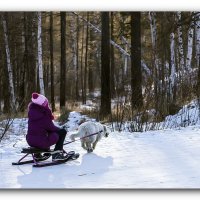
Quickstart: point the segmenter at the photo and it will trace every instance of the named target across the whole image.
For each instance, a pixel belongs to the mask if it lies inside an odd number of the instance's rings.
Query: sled
[[[48,150],[44,150],[32,147],[27,147],[29,148],[23,148],[21,152],[25,154],[18,162],[13,162],[12,165],[21,165],[26,164],[33,163],[33,167],[42,167],[56,165],[60,164],[65,163],[71,160],[76,160],[79,156],[79,154],[74,151],[71,151],[67,152],[64,150],[60,151]],[[64,160],[54,161],[47,161],[49,157],[50,158],[54,153],[62,153],[65,157],[65,159]],[[25,160],[25,159],[28,155],[30,156],[31,154],[32,159],[28,160]],[[40,158],[36,157],[36,156],[38,153],[42,155]]]

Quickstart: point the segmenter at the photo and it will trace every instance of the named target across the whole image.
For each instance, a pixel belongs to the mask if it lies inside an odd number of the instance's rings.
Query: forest
[[[52,111],[59,113],[60,118],[69,111],[80,109],[80,105],[93,105],[91,110],[86,109],[82,112],[99,120],[109,122],[118,122],[119,130],[126,121],[130,121],[130,130],[135,131],[142,131],[145,124],[151,122],[150,130],[156,127],[154,123],[161,122],[166,116],[175,114],[185,105],[195,99],[199,102],[200,86],[200,12],[113,12],[40,12],[0,12],[0,116],[0,120],[10,117],[26,116],[28,103],[30,102],[32,92],[39,92],[48,98]]]

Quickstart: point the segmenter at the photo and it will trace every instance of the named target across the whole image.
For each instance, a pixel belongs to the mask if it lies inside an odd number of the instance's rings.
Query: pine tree
[[[100,114],[100,118],[108,117],[111,113],[111,102],[110,83],[110,36],[109,17],[109,12],[101,12],[102,31],[101,42],[101,101]]]
[[[131,79],[132,99],[132,109],[141,109],[141,108],[143,105],[142,86],[142,82],[141,63],[141,13],[139,12],[132,12],[131,15]]]
[[[65,107],[66,95],[66,12],[60,12],[61,18],[61,61],[60,78],[60,107]]]

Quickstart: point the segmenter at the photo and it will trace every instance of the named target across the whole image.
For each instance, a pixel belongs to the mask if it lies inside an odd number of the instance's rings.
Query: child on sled
[[[64,128],[60,128],[54,125],[55,124],[51,121],[55,118],[54,117],[49,107],[48,99],[44,96],[40,94],[36,93],[34,93],[33,92],[31,101],[28,106],[28,131],[26,137],[27,143],[32,147],[38,148],[44,150],[49,150],[51,146],[55,144],[55,146],[54,151],[61,150],[57,152],[59,152],[63,150],[63,145],[66,135],[66,131]],[[65,158],[62,153],[54,153],[52,156],[52,160],[55,161],[60,160],[64,160]],[[36,157],[40,157],[40,154],[37,154]]]

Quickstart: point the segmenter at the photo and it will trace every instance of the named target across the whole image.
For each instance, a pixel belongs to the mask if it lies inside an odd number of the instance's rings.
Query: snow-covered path
[[[73,188],[77,189],[88,188],[171,188],[200,188],[200,128],[196,126],[175,130],[155,131],[143,133],[133,133],[125,132],[121,133],[115,132],[110,134],[109,138],[104,138],[98,143],[94,153],[87,154],[80,146],[80,141],[65,146],[65,150],[74,150],[80,153],[79,159],[65,164],[43,168],[33,168],[31,164],[20,166],[12,166],[11,163],[19,159],[21,155],[19,147],[26,146],[25,141],[21,141],[18,147],[14,148],[11,144],[1,148],[0,159],[0,188]]]

